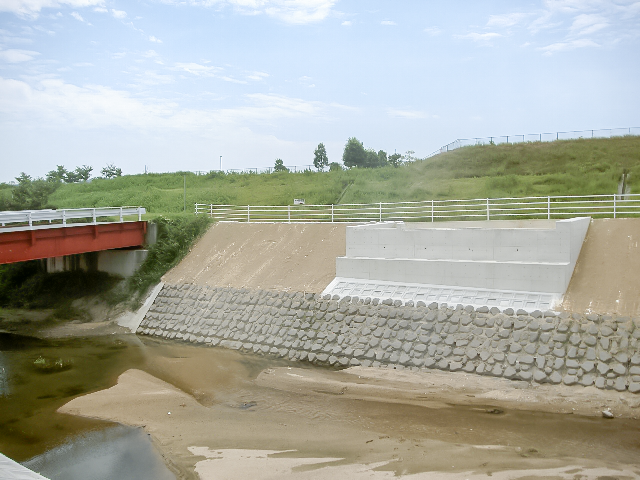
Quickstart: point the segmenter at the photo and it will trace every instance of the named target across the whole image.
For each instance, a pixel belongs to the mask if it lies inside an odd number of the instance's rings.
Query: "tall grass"
[[[254,174],[224,174],[213,172],[208,175],[174,173],[125,176],[110,180],[96,179],[90,183],[62,185],[50,198],[50,203],[60,208],[71,208],[101,206],[142,205],[152,214],[178,213],[184,210],[183,183],[186,175],[186,211],[193,212],[194,203],[249,205],[291,205],[294,198],[304,198],[307,204],[366,203],[385,201],[415,201],[435,199],[476,198],[511,196],[612,194],[616,192],[619,179],[625,169],[631,173],[629,184],[634,192],[640,183],[640,136],[605,139],[589,139],[466,147],[397,168],[357,169],[329,172]]]

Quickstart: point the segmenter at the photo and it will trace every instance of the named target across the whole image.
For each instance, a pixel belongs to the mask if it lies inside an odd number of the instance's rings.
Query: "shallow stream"
[[[41,472],[51,478],[87,478],[86,471],[105,471],[107,476],[91,478],[112,478],[117,467],[117,479],[172,478],[144,431],[112,423],[56,413],[57,409],[74,397],[113,386],[120,374],[131,368],[139,369],[168,382],[193,396],[200,404],[246,423],[248,439],[252,429],[267,425],[274,416],[287,415],[291,425],[305,421],[318,421],[376,433],[371,438],[409,439],[417,447],[421,440],[435,440],[456,444],[514,446],[525,456],[552,458],[568,457],[596,459],[619,464],[636,464],[640,456],[640,422],[633,420],[614,420],[535,412],[509,411],[496,415],[487,415],[487,409],[465,406],[436,409],[398,403],[363,401],[344,398],[332,393],[282,391],[258,386],[253,381],[263,369],[289,365],[286,361],[213,348],[199,347],[127,335],[45,340],[9,334],[0,334],[0,452]],[[403,471],[419,471],[422,467],[407,461]],[[230,443],[226,448],[244,448]],[[329,452],[314,452],[323,456]]]

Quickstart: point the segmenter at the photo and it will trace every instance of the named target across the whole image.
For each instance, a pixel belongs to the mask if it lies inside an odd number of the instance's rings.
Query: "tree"
[[[47,173],[46,176],[47,181],[55,182],[58,183],[62,183],[66,179],[69,172],[62,165],[58,165],[56,170],[53,170]]]
[[[9,203],[10,210],[34,210],[44,208],[47,204],[49,195],[58,187],[58,183],[40,178],[34,180],[23,171],[20,176],[16,178],[18,185],[12,190],[12,199]]]
[[[112,164],[109,164],[101,170],[101,173],[104,178],[110,179],[122,176],[122,172],[121,168],[119,168]]]
[[[366,161],[364,166],[368,168],[378,168],[387,165],[387,154],[382,150],[376,153],[374,149],[366,149]]]
[[[84,165],[80,167],[76,167],[74,174],[75,182],[85,182],[89,180],[93,167],[85,165]]]
[[[342,166],[337,162],[331,162],[329,165],[329,171],[333,172],[334,171],[340,171],[342,170]]]
[[[402,156],[404,162],[412,162],[416,160],[416,158],[412,155],[416,152],[411,150],[410,150],[408,151],[407,151],[403,157]]]
[[[350,137],[345,146],[342,159],[345,166],[350,167],[362,167],[366,166],[367,154],[362,143],[356,137]]]
[[[318,171],[322,170],[325,167],[329,165],[328,157],[327,156],[325,147],[323,143],[320,143],[314,152],[314,162],[313,160],[314,165]]]
[[[287,172],[290,170],[283,164],[283,160],[279,159],[276,159],[275,161],[274,168],[274,172]]]
[[[399,167],[402,163],[401,159],[403,155],[396,153],[395,153],[389,156],[389,158],[388,163],[394,167]]]

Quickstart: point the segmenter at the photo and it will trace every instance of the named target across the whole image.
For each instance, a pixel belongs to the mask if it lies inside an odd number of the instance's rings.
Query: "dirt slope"
[[[181,263],[165,275],[163,279],[169,283],[192,283],[204,286],[225,286],[284,291],[320,292],[334,279],[336,270],[335,258],[345,255],[346,229],[345,224],[255,224],[221,223],[213,226],[203,237]]]
[[[612,313],[631,316],[640,314],[640,218],[630,219],[596,219],[591,223],[563,303],[562,308],[567,311],[577,312]]]

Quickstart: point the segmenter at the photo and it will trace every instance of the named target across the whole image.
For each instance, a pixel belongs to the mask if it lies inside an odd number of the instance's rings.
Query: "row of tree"
[[[365,149],[363,143],[359,141],[356,137],[350,137],[347,142],[344,149],[342,161],[345,166],[350,168],[354,167],[361,168],[377,168],[389,165],[397,167],[402,163],[402,155],[395,153],[389,156],[383,149],[376,152],[373,148]]]
[[[58,165],[56,169],[51,171],[46,174],[46,180],[51,182],[60,183],[76,183],[88,181],[91,177],[91,172],[93,171],[93,167],[85,165],[78,167],[73,171],[67,170],[63,165]],[[108,179],[118,177],[122,175],[122,170],[114,165],[113,164],[109,164],[100,171],[103,177]],[[23,171],[22,175],[25,175]]]
[[[15,187],[11,187],[11,197],[0,197],[0,211],[7,210],[34,210],[48,207],[48,197],[63,183],[77,183],[89,181],[93,167],[85,165],[78,167],[74,170],[67,170],[63,165],[58,165],[56,169],[48,172],[44,178],[33,178],[23,172],[16,178],[17,184]],[[114,178],[122,175],[122,170],[111,164],[101,170],[103,178]]]
[[[405,161],[413,161],[415,157],[411,156],[416,152],[408,151],[404,156],[397,153],[388,156],[386,151],[380,150],[377,153],[373,148],[365,149],[363,143],[359,141],[356,137],[350,137],[347,142],[343,154],[342,161],[345,167],[350,168],[354,167],[361,168],[377,168],[389,165],[396,167],[400,166]],[[336,162],[329,163],[325,145],[321,142],[314,152],[313,165],[319,172],[329,165],[331,171],[343,168]],[[274,172],[282,172],[289,171],[281,159],[276,159],[274,167]]]

